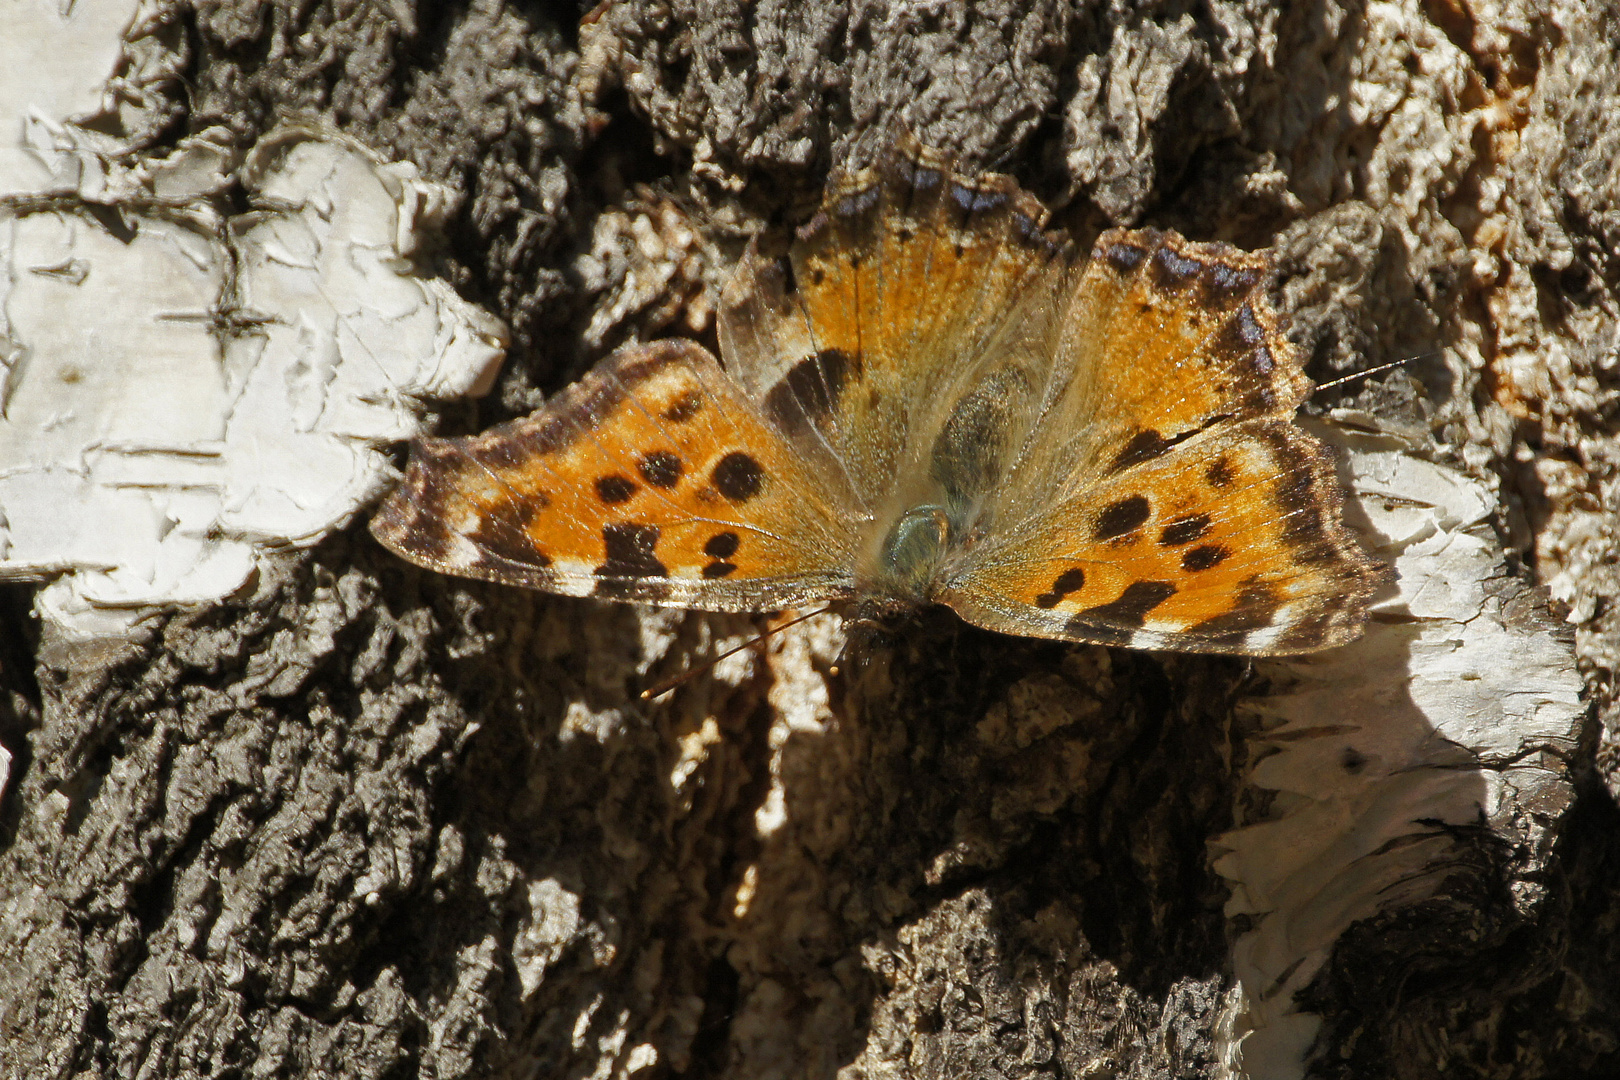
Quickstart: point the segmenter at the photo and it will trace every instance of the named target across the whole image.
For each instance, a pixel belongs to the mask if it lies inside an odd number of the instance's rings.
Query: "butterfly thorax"
[[[870,583],[863,590],[881,599],[919,605],[929,599],[929,592],[947,552],[951,537],[950,521],[944,507],[932,504],[913,507],[903,514],[887,534]]]
[[[1010,443],[1028,424],[1013,414],[1025,406],[1030,385],[1020,371],[1002,367],[976,379],[968,378],[955,394],[944,394],[931,421],[919,424],[906,451],[886,477],[887,490],[869,497],[878,508],[868,532],[865,555],[857,567],[856,591],[890,607],[910,607],[940,600],[935,592],[989,524],[985,518],[988,496],[1005,474]]]

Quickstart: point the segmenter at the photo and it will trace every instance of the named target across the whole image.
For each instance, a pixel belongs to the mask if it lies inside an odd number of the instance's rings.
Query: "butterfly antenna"
[[[1316,384],[1312,392],[1315,393],[1350,382],[1354,380],[1370,376],[1402,366],[1415,360],[1423,359],[1439,354],[1433,353],[1412,356],[1359,371],[1325,383]]]
[[[760,643],[772,636],[831,609],[831,604],[821,608],[795,617],[739,644],[711,658],[698,667],[689,669],[642,691],[639,696],[643,700],[649,700],[665,695],[713,668],[726,658]]]

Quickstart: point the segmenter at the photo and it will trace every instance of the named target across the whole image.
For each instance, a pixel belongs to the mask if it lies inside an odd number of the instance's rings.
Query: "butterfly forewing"
[[[404,482],[371,525],[375,536],[399,554],[429,568],[555,592],[722,610],[771,609],[847,596],[853,543],[850,523],[837,498],[760,416],[709,354],[691,342],[667,341],[620,351],[536,414],[471,438],[419,440]]]
[[[1261,654],[1300,652],[1341,644],[1358,636],[1377,572],[1330,511],[1337,484],[1330,458],[1320,444],[1284,422],[1264,418],[1226,426],[1198,436],[1153,459],[1108,476],[1028,522],[1026,530],[998,534],[974,551],[941,595],[968,620],[996,630],[1136,647]]]
[[[1069,301],[1058,367],[1062,389],[1028,437],[1007,482],[997,492],[986,540],[961,560],[940,596],[970,620],[1005,631],[1143,647],[1264,654],[1304,651],[1341,643],[1359,634],[1368,600],[1381,573],[1339,521],[1342,490],[1325,449],[1290,420],[1309,384],[1260,293],[1265,260],[1219,244],[1191,244],[1164,233],[1114,231],[1102,236]]]
[[[1064,360],[1078,371],[1076,407],[1094,419],[1114,422],[1100,441],[1110,448],[1121,440],[1129,450],[1124,463],[1145,458],[1163,446],[1211,424],[1262,415],[1291,416],[1310,386],[1263,295],[1266,257],[1241,251],[1224,244],[1195,244],[1162,232],[1114,230],[1100,237],[1070,301]]]

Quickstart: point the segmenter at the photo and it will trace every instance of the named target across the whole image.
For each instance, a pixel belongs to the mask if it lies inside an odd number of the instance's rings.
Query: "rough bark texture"
[[[1226,1076],[1225,884],[1210,870],[1205,841],[1232,823],[1242,742],[1227,726],[1245,665],[1012,640],[931,618],[832,677],[841,639],[831,616],[648,706],[635,691],[752,628],[750,619],[654,614],[440,578],[399,565],[356,528],[263,574],[251,596],[159,621],[131,645],[74,646],[29,623],[22,589],[0,594],[0,738],[15,756],[0,827],[0,1076],[857,1077]],[[803,212],[831,165],[868,156],[897,121],[972,165],[1013,172],[1076,230],[1136,222],[1278,251],[1280,299],[1319,379],[1414,355],[1410,373],[1333,391],[1417,432],[1500,491],[1503,542],[1576,615],[1579,653],[1600,720],[1573,766],[1582,791],[1550,858],[1467,837],[1441,895],[1347,934],[1308,1002],[1326,1021],[1314,1069],[1322,1076],[1600,1077],[1620,1073],[1620,818],[1614,680],[1620,661],[1616,305],[1620,300],[1620,16],[1600,4],[1263,4],[615,2],[589,12],[512,2],[177,3],[167,17],[191,67],[152,150],[217,124],[248,146],[283,119],[320,119],[458,189],[464,202],[441,259],[460,287],[513,324],[515,347],[497,395],[445,419],[460,431],[524,410],[624,340],[713,330],[705,297],[744,235]]]

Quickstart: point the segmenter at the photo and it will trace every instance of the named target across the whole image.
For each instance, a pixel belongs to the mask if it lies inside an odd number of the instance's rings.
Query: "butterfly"
[[[786,244],[752,241],[719,298],[719,359],[690,339],[625,346],[532,414],[472,437],[416,439],[404,479],[371,522],[375,538],[406,559],[433,570],[571,595],[718,611],[772,611],[840,601],[857,616],[878,619],[926,604],[945,604],[968,622],[1003,633],[1149,649],[1268,655],[1320,650],[1356,639],[1384,573],[1342,522],[1343,491],[1329,451],[1292,421],[1311,385],[1265,298],[1266,256],[1150,229],[1104,231],[1088,255],[1046,227],[1046,209],[1006,175],[959,176],[941,153],[901,141],[873,167],[832,180],[818,213]]]

